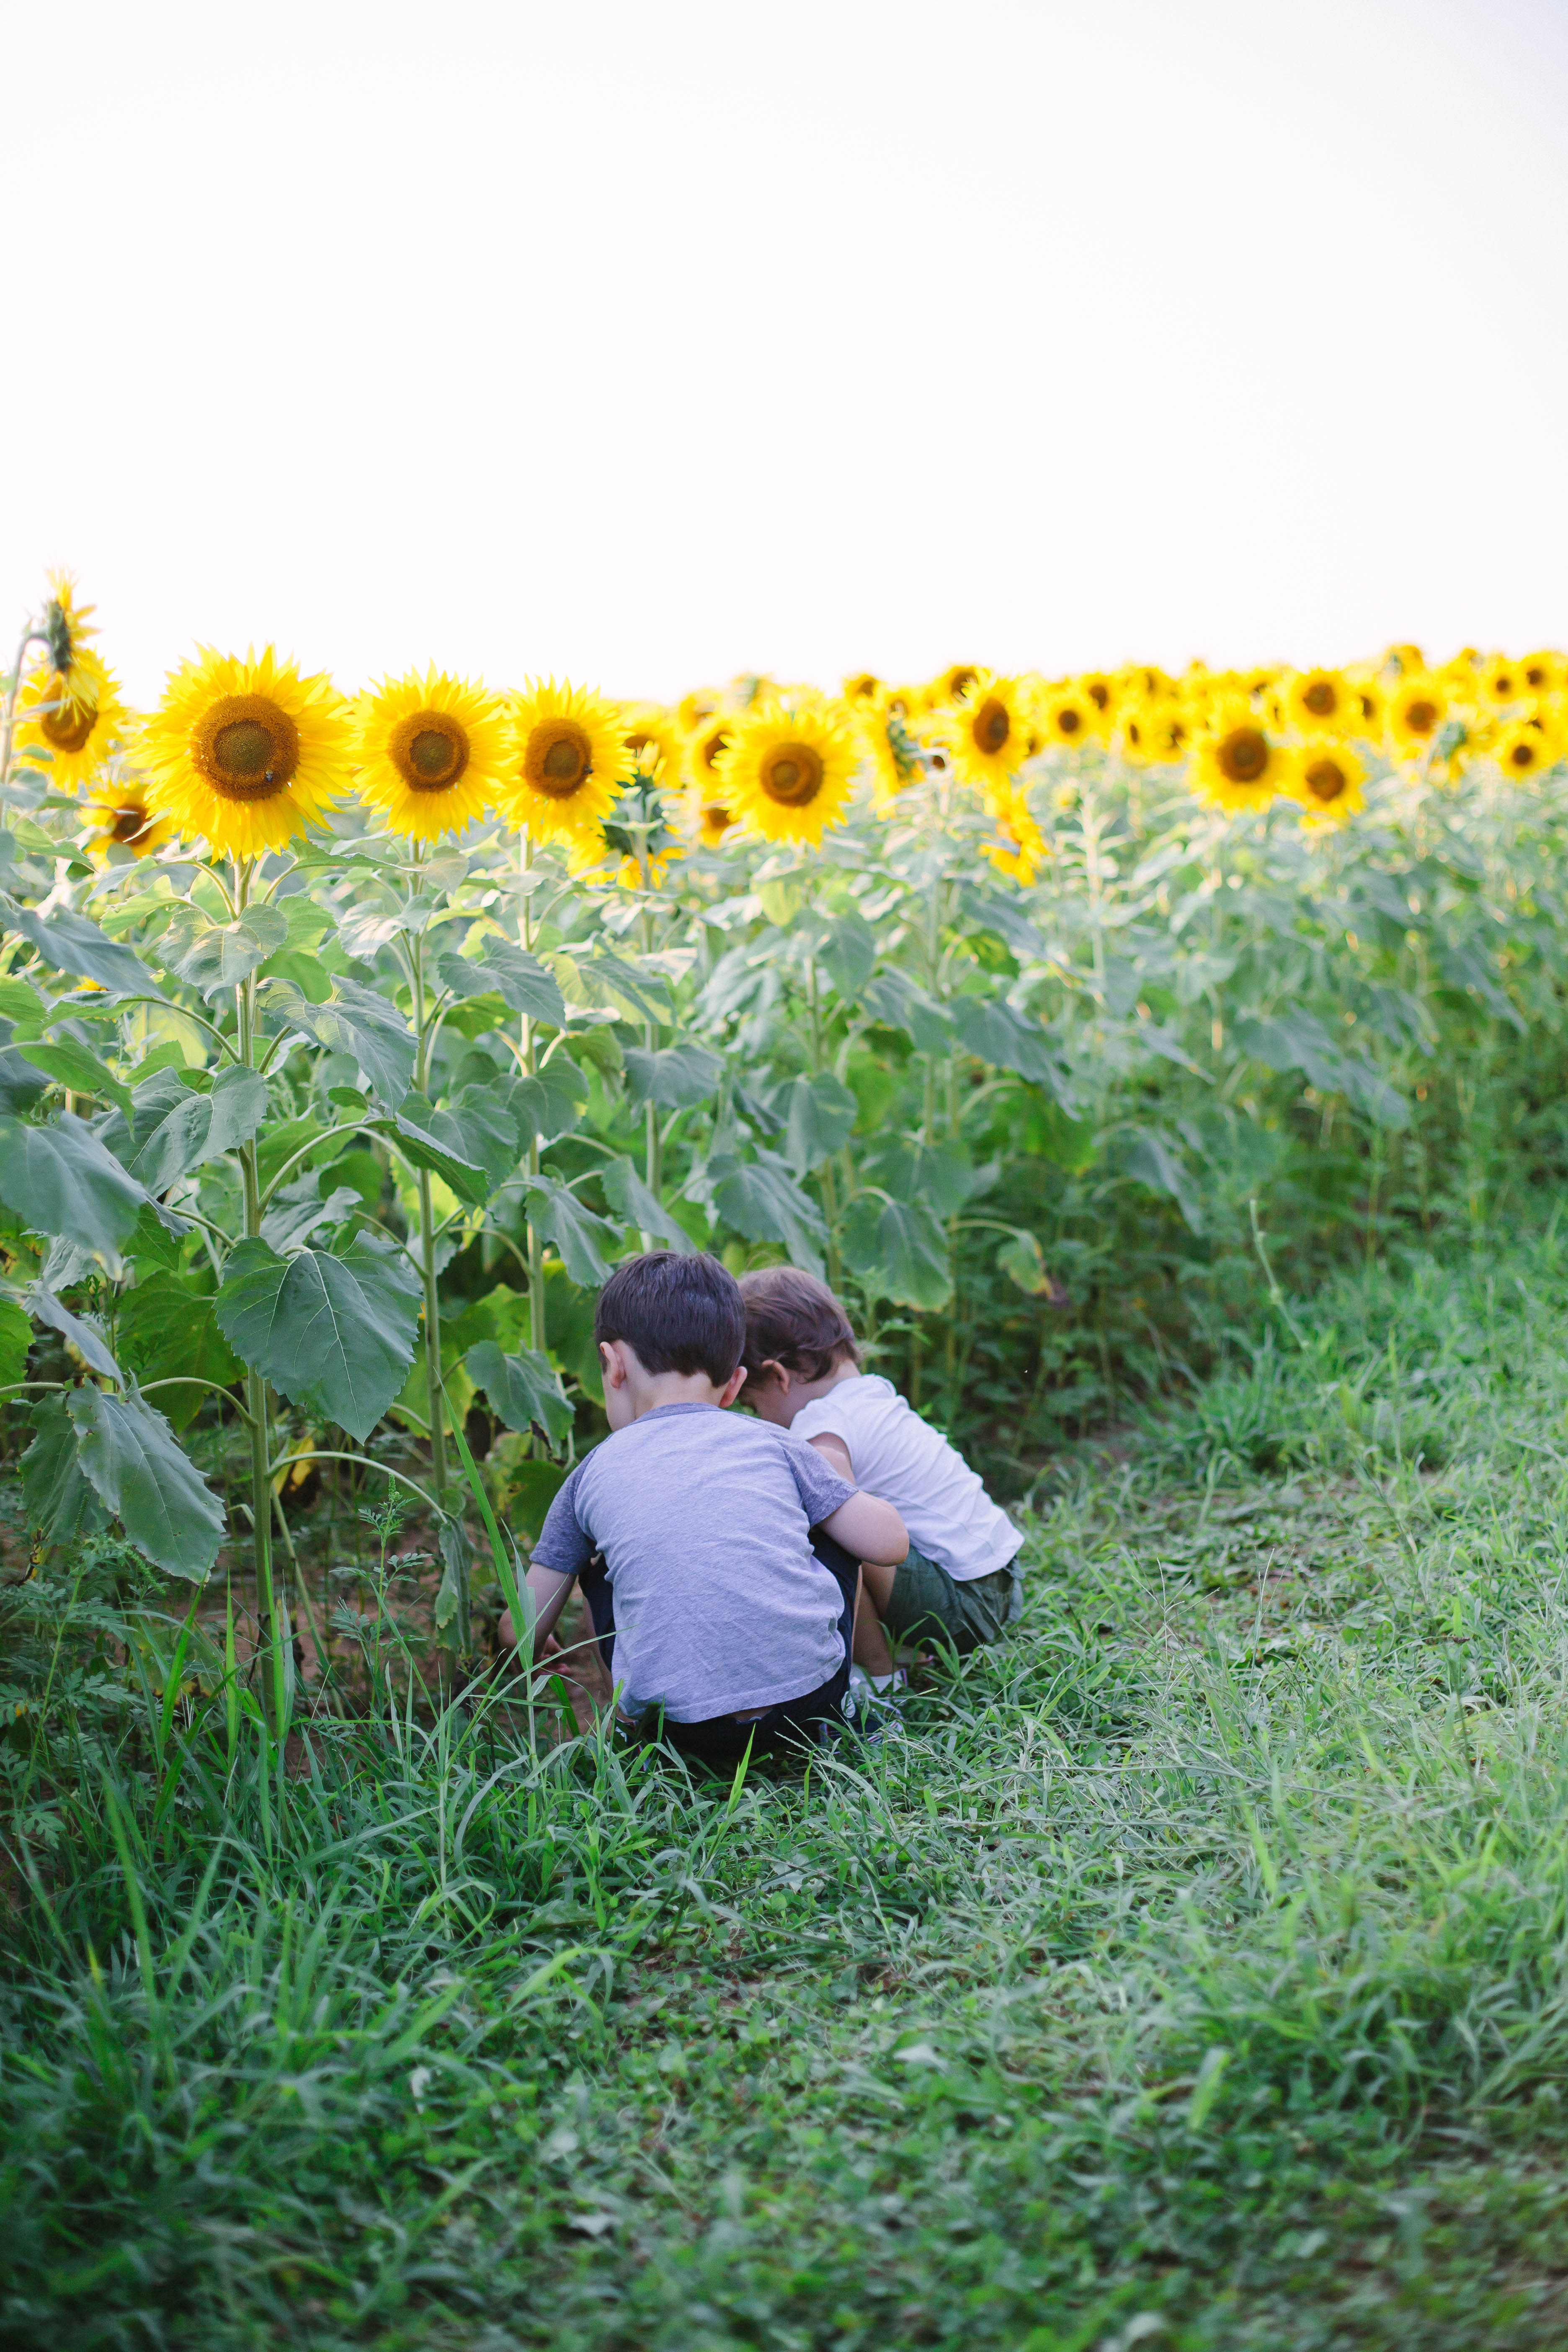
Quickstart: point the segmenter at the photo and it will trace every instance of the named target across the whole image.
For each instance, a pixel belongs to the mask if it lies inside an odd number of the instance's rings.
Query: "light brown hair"
[[[842,1306],[826,1284],[804,1270],[786,1265],[755,1269],[738,1278],[746,1313],[746,1335],[743,1360],[750,1382],[760,1381],[763,1364],[771,1360],[809,1383],[824,1377],[846,1358],[858,1367],[861,1352]]]

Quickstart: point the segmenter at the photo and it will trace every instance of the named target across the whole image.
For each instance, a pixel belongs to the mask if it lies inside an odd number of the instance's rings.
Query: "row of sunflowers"
[[[389,830],[419,842],[459,834],[474,820],[497,814],[536,838],[563,843],[574,874],[657,882],[690,840],[717,847],[729,837],[819,845],[864,780],[882,816],[917,777],[945,773],[979,794],[994,830],[983,850],[995,867],[1027,884],[1047,852],[1027,791],[1054,754],[1180,770],[1197,800],[1232,814],[1290,799],[1311,824],[1343,823],[1363,805],[1363,787],[1379,766],[1449,786],[1477,760],[1523,783],[1568,755],[1568,656],[1544,650],[1516,659],[1468,650],[1438,667],[1405,644],[1361,668],[1166,673],[1146,666],[1056,680],[954,665],[919,688],[855,675],[834,696],[755,676],[666,705],[613,703],[595,692],[547,680],[505,695],[434,668],[380,682],[353,699],[268,649],[242,659],[205,650],[171,674],[157,709],[142,717],[129,709],[68,578],[54,575],[45,606],[25,633],[9,687],[0,773],[16,760],[46,765],[52,783],[83,796],[83,845],[93,856],[144,856],[174,838],[241,857],[280,848],[351,793]],[[611,821],[623,790],[655,786],[669,817],[629,866]]]

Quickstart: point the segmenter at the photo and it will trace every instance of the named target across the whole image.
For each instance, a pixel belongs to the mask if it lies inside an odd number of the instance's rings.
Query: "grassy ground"
[[[331,1732],[280,1804],[222,1728],[142,1739],[140,1769],[85,1786],[45,1903],[20,1885],[0,1957],[0,2342],[21,2346],[620,2347],[1552,2347],[1568,2338],[1568,1714],[1565,1710],[1568,1254],[1548,1234],[1438,1264],[1415,1257],[1306,1304],[1191,1404],[1058,1472],[1030,1528],[1028,1614],[1015,1641],[916,1701],[908,1736],[781,1786],[693,1787],[668,1765],[575,1745],[532,1758],[486,1727]]]

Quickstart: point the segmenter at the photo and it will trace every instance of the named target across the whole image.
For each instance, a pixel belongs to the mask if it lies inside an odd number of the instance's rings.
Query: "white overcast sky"
[[[539,671],[662,697],[747,667],[828,682],[861,664],[903,678],[962,657],[1008,667],[1344,658],[1408,635],[1431,650],[1568,641],[1568,5],[1554,0],[541,0],[73,2],[54,9],[8,0],[0,169],[13,261],[3,391],[8,432],[0,588],[20,615],[50,562],[72,567],[100,608],[105,652],[142,702],[194,643],[274,642],[350,687],[429,658],[505,685]]]

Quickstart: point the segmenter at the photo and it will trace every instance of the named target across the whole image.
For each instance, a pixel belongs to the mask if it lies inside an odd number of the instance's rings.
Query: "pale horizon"
[[[402,4],[113,9],[92,0],[72,12],[69,51],[45,11],[7,28],[14,120],[0,172],[21,236],[5,393],[15,466],[2,580],[10,628],[60,564],[98,608],[103,653],[142,705],[196,644],[271,643],[349,688],[430,661],[503,686],[547,673],[660,699],[752,669],[829,685],[858,667],[914,680],[957,658],[1008,669],[1353,659],[1408,637],[1440,659],[1466,642],[1518,652],[1568,640],[1560,549],[1568,515],[1563,247],[1568,20],[1533,0],[1192,5],[745,5],[452,6],[437,21]]]

